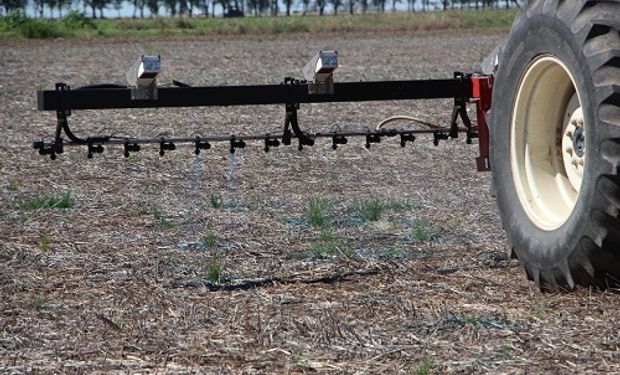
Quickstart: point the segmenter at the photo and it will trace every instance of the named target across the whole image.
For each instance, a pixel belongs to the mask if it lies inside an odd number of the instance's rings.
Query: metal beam
[[[174,87],[158,87],[158,97],[154,100],[131,100],[131,88],[100,88],[78,89],[65,91],[53,90],[38,91],[38,110],[94,109],[141,108],[174,107],[225,106],[279,104],[371,101],[458,98],[472,98],[472,85],[469,79],[454,78],[456,79],[360,82],[346,82],[334,83],[334,95],[314,95],[308,93],[308,84],[304,82],[292,84],[238,86]]]

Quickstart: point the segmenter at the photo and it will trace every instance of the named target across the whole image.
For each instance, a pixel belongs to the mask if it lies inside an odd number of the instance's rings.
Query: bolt
[[[583,159],[579,159],[578,164],[581,166],[585,165],[584,164],[584,160]]]
[[[573,152],[573,151],[571,147],[567,147],[565,151],[567,151],[565,152],[572,156]]]
[[[568,131],[567,130],[566,135],[568,138],[572,138],[573,137],[573,133],[572,131]]]
[[[573,166],[577,167],[578,165],[578,160],[576,159],[572,159],[572,162],[571,162]]]
[[[572,125],[577,126],[577,119],[572,119],[571,122]]]

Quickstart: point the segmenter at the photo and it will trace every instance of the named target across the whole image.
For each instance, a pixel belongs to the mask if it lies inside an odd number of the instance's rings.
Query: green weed
[[[212,248],[216,246],[217,244],[218,239],[216,235],[212,233],[207,233],[202,237],[201,241],[203,246],[207,248]]]
[[[220,195],[215,194],[211,194],[209,197],[209,202],[212,208],[217,209],[221,208],[222,204],[222,200]]]
[[[385,208],[384,202],[378,199],[371,199],[360,203],[357,208],[358,213],[364,221],[375,221],[379,220]]]
[[[353,249],[345,244],[330,232],[323,232],[321,235],[321,241],[314,243],[311,248],[311,253],[314,258],[338,258],[342,260],[353,258],[354,254]]]
[[[329,209],[330,203],[328,199],[319,197],[311,199],[308,206],[308,220],[311,225],[317,227],[325,227],[329,225],[330,221],[330,216]]]
[[[542,319],[543,315],[543,308],[539,305],[537,305],[535,311],[535,317],[538,319]]]
[[[7,189],[11,191],[16,191],[18,190],[18,186],[16,182],[17,181],[12,181],[8,184]]]
[[[298,348],[294,351],[293,356],[293,357],[296,362],[302,363],[302,364],[307,362],[306,354],[302,348]]]
[[[45,296],[40,295],[36,295],[33,299],[32,304],[33,307],[38,310],[43,308],[47,306],[51,301],[51,299]]]
[[[320,233],[320,239],[324,241],[332,241],[336,238],[335,237],[334,233],[328,230],[325,230]]]
[[[172,228],[176,227],[176,223],[172,220],[168,219],[166,213],[162,210],[157,207],[153,207],[153,218],[158,221],[167,228]]]
[[[419,362],[417,366],[413,372],[413,374],[418,375],[427,375],[431,373],[431,369],[430,362],[426,357]]]
[[[41,236],[40,241],[40,248],[44,251],[48,251],[49,249],[49,236],[46,234],[45,234]]]
[[[507,345],[502,345],[500,349],[501,354],[506,358],[511,358],[513,355],[511,347]]]
[[[153,215],[154,219],[160,221],[164,219],[164,212],[160,209],[158,207],[154,207],[156,208],[153,208]]]
[[[125,158],[125,161],[129,164],[133,165],[137,164],[138,160],[138,156],[135,154],[130,154],[129,156]]]
[[[207,265],[207,279],[212,283],[220,283],[225,280],[224,271],[224,266],[222,261],[220,257],[211,257]]]
[[[335,241],[330,241],[328,242],[320,242],[312,246],[312,253],[317,257],[322,258],[326,258],[331,257],[337,254],[339,250],[338,249],[339,243]]]
[[[427,242],[432,240],[436,234],[422,221],[417,221],[414,227],[413,232],[413,237],[416,242]]]
[[[174,228],[177,226],[176,222],[175,222],[172,220],[163,220],[162,223],[165,227],[169,229]]]
[[[166,261],[165,263],[172,266],[179,266],[187,263],[187,258],[177,253],[171,253],[166,257]]]
[[[180,167],[183,163],[183,158],[177,153],[172,153],[171,156],[166,159],[166,162],[175,167]]]
[[[51,194],[41,195],[23,200],[20,205],[20,208],[29,210],[46,209],[67,209],[73,207],[74,203],[74,199],[72,197],[70,191],[61,195]]]

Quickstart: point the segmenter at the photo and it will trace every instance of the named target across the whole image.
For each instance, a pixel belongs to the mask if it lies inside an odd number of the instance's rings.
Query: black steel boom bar
[[[298,82],[291,84],[239,86],[173,87],[164,87],[158,88],[157,100],[131,100],[131,88],[101,88],[66,90],[52,90],[38,91],[38,110],[95,109],[136,108],[217,106],[314,103],[333,102],[347,102],[422,99],[457,98],[468,99],[472,97],[472,85],[470,79],[458,78],[451,79],[361,82],[348,82],[334,83],[334,94],[326,95],[309,94],[307,82]]]

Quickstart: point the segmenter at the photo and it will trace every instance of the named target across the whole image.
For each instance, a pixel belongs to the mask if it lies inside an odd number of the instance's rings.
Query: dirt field
[[[305,61],[318,49],[339,49],[342,64],[336,75],[337,81],[451,77],[454,70],[470,71],[505,35],[435,36],[412,36],[266,41],[175,41],[134,43],[60,42],[0,46],[0,117],[3,133],[0,143],[0,373],[406,373],[620,373],[620,303],[617,294],[580,289],[572,293],[541,294],[524,276],[516,262],[506,258],[506,241],[489,189],[490,175],[475,172],[476,148],[459,139],[434,146],[429,138],[402,149],[394,138],[366,151],[360,138],[333,152],[327,140],[300,152],[293,146],[264,153],[260,144],[252,144],[231,158],[224,143],[194,158],[192,147],[182,147],[162,158],[150,147],[126,160],[120,148],[111,148],[89,161],[84,148],[70,150],[53,162],[36,154],[29,143],[53,134],[54,114],[36,111],[35,89],[50,89],[60,80],[75,86],[88,83],[123,82],[125,70],[142,51],[162,54],[165,65],[161,84],[175,79],[194,84],[278,83],[284,76],[300,76]],[[76,111],[69,120],[77,134],[96,132],[153,136],[163,133],[181,135],[271,131],[281,126],[285,110],[280,106],[194,110]],[[314,130],[366,128],[393,114],[409,114],[445,125],[450,115],[450,100],[302,106],[300,113],[301,126]],[[34,198],[70,193],[69,209],[38,209]]]

